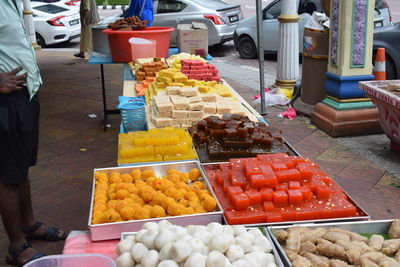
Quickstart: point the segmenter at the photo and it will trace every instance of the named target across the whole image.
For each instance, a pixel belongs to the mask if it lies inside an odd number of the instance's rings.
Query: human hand
[[[9,72],[4,73],[0,73],[0,94],[6,94],[11,93],[15,91],[21,90],[23,88],[22,86],[25,82],[26,84],[26,79],[27,75],[25,74],[21,75],[17,75],[17,73],[21,71],[24,68],[20,67],[19,67]]]

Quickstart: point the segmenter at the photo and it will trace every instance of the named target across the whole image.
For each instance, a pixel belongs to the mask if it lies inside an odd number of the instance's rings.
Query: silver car
[[[281,0],[275,0],[265,7],[262,12],[263,18],[262,24],[264,34],[263,35],[263,46],[265,54],[273,54],[277,53],[279,42],[279,23],[277,19],[281,12]],[[234,35],[234,40],[235,48],[239,53],[240,57],[247,59],[255,58],[257,54],[256,43],[256,17],[255,16],[242,20],[239,24]],[[388,6],[385,0],[375,0],[375,7],[374,24],[375,28],[392,24]],[[315,11],[323,12],[322,11],[320,0],[298,0],[298,13],[300,16],[305,13],[311,14]],[[303,34],[306,21],[302,19],[299,22],[299,51],[302,51],[303,43]]]

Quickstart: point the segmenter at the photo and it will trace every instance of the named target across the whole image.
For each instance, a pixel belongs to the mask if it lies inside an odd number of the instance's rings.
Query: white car
[[[73,11],[63,7],[56,5],[40,2],[32,2],[31,5],[33,14],[33,18],[37,42],[40,46],[45,47],[45,46],[69,41],[79,37],[81,29],[80,16],[78,11]]]
[[[75,10],[79,11],[80,7],[80,0],[31,0],[31,2],[49,3],[52,4],[60,6],[68,9]]]

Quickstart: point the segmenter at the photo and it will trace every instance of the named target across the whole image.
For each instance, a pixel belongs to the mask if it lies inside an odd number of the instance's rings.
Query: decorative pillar
[[[300,18],[297,13],[297,9],[298,5],[297,1],[289,0],[281,0],[281,15],[277,18],[280,23],[279,28],[279,43],[277,67],[277,78],[274,86],[287,89],[293,89],[295,84],[299,77],[299,37],[298,22]]]
[[[34,49],[38,49],[42,48],[36,43],[36,38],[34,25],[33,18],[33,13],[31,9],[31,5],[30,0],[23,0],[23,5],[24,9],[23,12],[25,25],[26,31],[28,35]]]
[[[314,111],[311,116],[312,122],[331,136],[343,136],[378,133],[382,131],[379,124],[378,113],[376,107],[366,98],[363,91],[358,88],[358,81],[373,80],[372,69],[372,48],[374,24],[374,12],[375,0],[331,0],[330,16],[331,20],[329,55],[328,70],[326,77],[325,89],[327,93],[327,97],[322,102],[317,104]]]

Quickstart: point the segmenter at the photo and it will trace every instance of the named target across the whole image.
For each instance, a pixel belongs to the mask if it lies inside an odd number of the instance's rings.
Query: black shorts
[[[23,89],[9,94],[0,94],[0,183],[9,184],[19,184],[25,181],[28,177],[29,167],[36,164],[38,148],[39,120],[40,106],[37,94],[31,100],[27,88]]]

